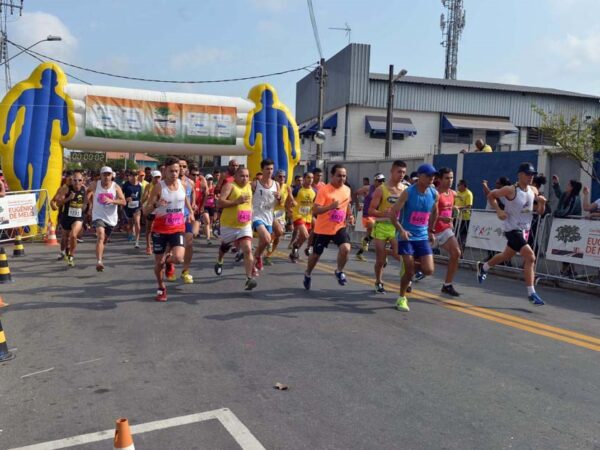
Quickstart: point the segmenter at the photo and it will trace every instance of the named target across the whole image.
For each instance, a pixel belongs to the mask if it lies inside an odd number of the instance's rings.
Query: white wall
[[[345,116],[345,107],[344,107],[324,113],[324,119],[326,119],[337,112],[338,116],[336,132],[334,136],[332,130],[325,129],[326,140],[323,146],[323,158],[331,160],[333,156],[331,152],[335,152],[334,155],[338,152],[343,152],[344,148]],[[301,139],[301,160],[316,160],[316,145],[312,137],[306,137],[303,143]],[[299,128],[311,121],[298,124]],[[340,153],[339,158],[344,158]]]

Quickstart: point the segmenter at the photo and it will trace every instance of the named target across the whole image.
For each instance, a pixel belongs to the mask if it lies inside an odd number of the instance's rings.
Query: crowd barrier
[[[49,219],[50,205],[50,200],[47,190],[40,190],[16,191],[8,191],[5,196],[0,199],[0,243],[13,241],[19,233],[24,239],[37,240],[42,240]],[[45,214],[39,214],[42,209]]]

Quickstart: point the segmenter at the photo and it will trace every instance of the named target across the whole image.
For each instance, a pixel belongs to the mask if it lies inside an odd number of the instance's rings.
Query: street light
[[[21,46],[8,41],[17,47],[22,49],[20,52],[15,55],[14,55],[7,60],[0,63],[0,65],[5,64],[23,53],[27,52],[29,50],[35,46],[43,42],[52,41],[60,41],[62,40],[61,36],[55,35],[48,35],[46,38],[38,41],[26,48],[24,48]],[[6,39],[5,36],[4,39]]]
[[[390,64],[389,68],[388,91],[387,113],[386,120],[386,130],[385,153],[385,158],[391,158],[391,147],[393,131],[393,113],[394,91],[393,84],[398,81],[408,73],[407,69],[402,69],[394,78],[394,66]]]

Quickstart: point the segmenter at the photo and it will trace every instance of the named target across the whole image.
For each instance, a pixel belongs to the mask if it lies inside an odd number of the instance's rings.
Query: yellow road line
[[[501,324],[535,334],[595,351],[600,352],[600,339],[595,337],[538,322],[533,321],[509,314],[498,312],[459,301],[446,299],[431,293],[413,289],[411,295],[416,296],[421,300],[431,304],[436,304],[451,310],[492,321]],[[352,280],[370,286],[374,284],[374,280],[352,271],[345,271],[347,277]],[[335,270],[335,266],[323,263],[318,263],[315,269],[330,273]]]

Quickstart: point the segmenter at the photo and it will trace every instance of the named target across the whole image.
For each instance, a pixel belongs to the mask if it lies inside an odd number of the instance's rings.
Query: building
[[[531,105],[536,105],[548,112],[590,119],[600,117],[600,97],[559,90],[493,83],[406,76],[394,83],[394,109],[392,158],[433,154],[454,154],[475,149],[474,142],[481,138],[496,151],[532,150],[554,145],[539,130],[540,118]],[[370,73],[370,44],[350,44],[326,62],[327,75],[324,99],[324,130],[328,138],[323,146],[323,159],[364,160],[384,158],[388,88],[388,74]],[[296,86],[296,116],[302,140],[303,160],[315,160],[316,146],[312,137],[317,128],[318,102],[318,85],[313,72],[300,80]]]
[[[132,154],[124,152],[106,152],[106,160],[123,160],[123,163],[126,159],[130,159],[133,156],[136,165],[140,168],[149,167],[155,170],[158,166],[159,160],[155,158],[149,156],[143,153],[136,153]]]

